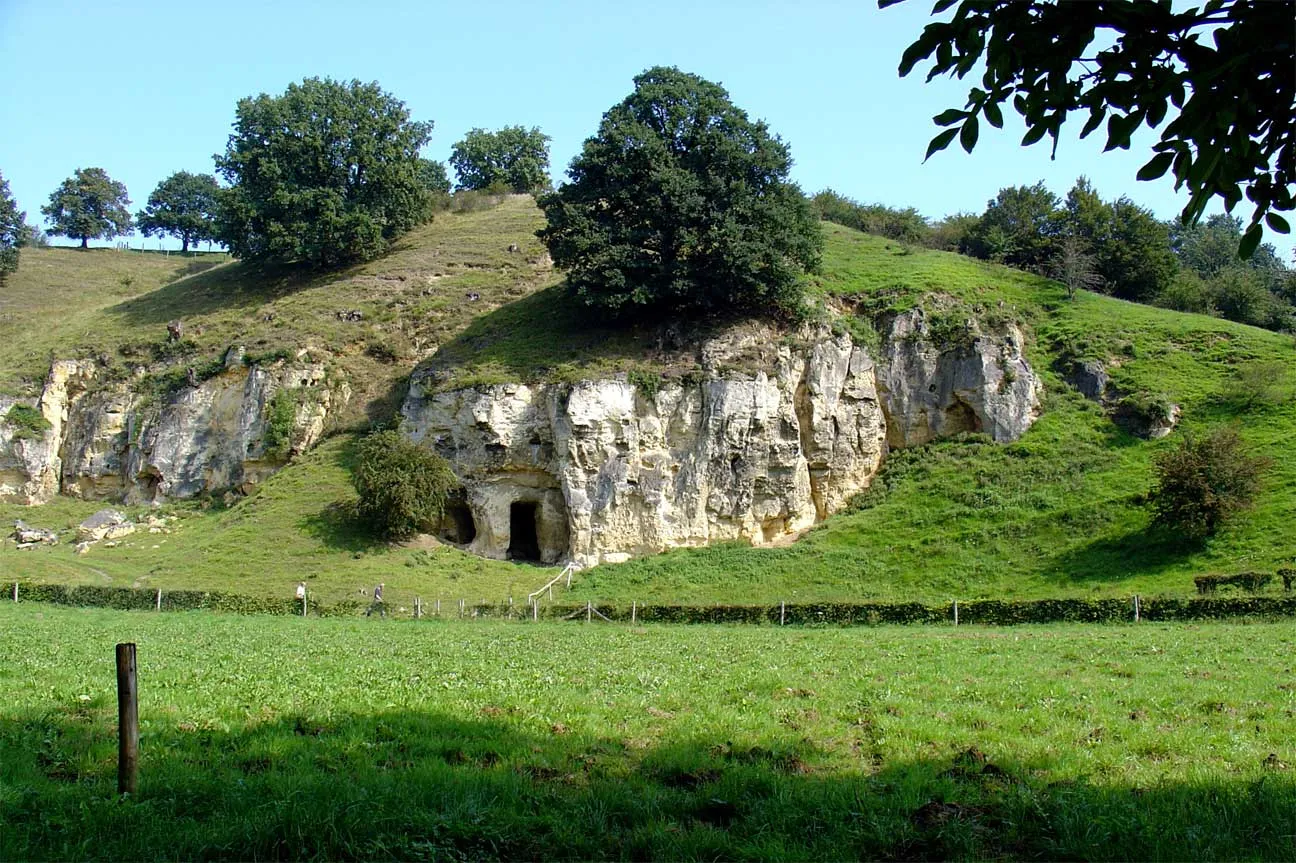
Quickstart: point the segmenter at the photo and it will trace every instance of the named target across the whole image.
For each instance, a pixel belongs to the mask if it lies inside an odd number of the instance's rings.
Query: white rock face
[[[985,433],[998,443],[1018,439],[1039,415],[1042,384],[1022,355],[1023,335],[1015,325],[1008,324],[1000,334],[984,334],[972,320],[957,346],[935,345],[923,310],[915,309],[897,316],[884,345],[878,380],[889,421],[888,442],[895,447],[912,446],[964,432]]]
[[[326,386],[323,365],[303,362],[248,369],[237,366],[195,386],[182,388],[165,405],[151,407],[121,382],[95,387],[95,365],[89,362],[61,361],[54,363],[37,407],[51,426],[39,440],[15,439],[16,430],[2,422],[14,400],[0,397],[0,499],[27,504],[44,503],[60,492],[87,499],[124,500],[133,503],[190,497],[203,492],[251,486],[282,465],[282,459],[267,457],[263,442],[269,403],[275,392],[285,389],[299,394],[291,437],[291,450],[300,452],[314,444],[323,432],[327,416],[350,396],[347,386]]]

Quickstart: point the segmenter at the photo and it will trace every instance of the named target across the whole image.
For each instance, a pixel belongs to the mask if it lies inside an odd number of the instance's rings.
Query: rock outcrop
[[[49,426],[38,436],[22,433],[3,420],[16,400],[0,397],[0,500],[30,504],[44,503],[60,492],[85,499],[152,502],[229,489],[246,489],[283,464],[290,452],[306,449],[322,436],[328,415],[343,405],[350,394],[346,384],[327,384],[324,365],[303,360],[249,368],[230,361],[221,374],[179,389],[161,402],[139,395],[129,382],[97,382],[94,362],[62,361],[54,363],[36,407]],[[267,453],[265,441],[272,397],[283,390],[292,394],[292,421],[278,433],[288,443],[284,451]]]
[[[704,373],[698,380],[666,380],[650,391],[617,377],[568,384],[506,384],[439,392],[435,373],[415,374],[402,413],[404,433],[448,457],[464,486],[463,500],[451,506],[442,534],[485,556],[596,564],[676,548],[734,539],[761,545],[786,541],[833,513],[872,481],[890,445],[905,446],[964,431],[983,432],[1000,441],[1015,440],[1038,415],[1040,383],[1022,356],[1020,331],[977,335],[968,348],[937,348],[928,338],[920,316],[900,317],[882,346],[883,366],[848,335],[805,333],[798,347],[783,344],[771,330],[741,328],[703,344],[700,357]]]
[[[1022,355],[1023,335],[1014,324],[1004,324],[998,332],[984,332],[976,320],[968,320],[956,338],[943,345],[933,337],[923,309],[913,309],[896,317],[884,345],[878,380],[888,416],[888,442],[895,447],[913,446],[965,432],[985,433],[997,442],[1017,440],[1039,415],[1042,384]]]

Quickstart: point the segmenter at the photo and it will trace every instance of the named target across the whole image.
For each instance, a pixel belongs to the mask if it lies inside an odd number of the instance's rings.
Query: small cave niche
[[[539,562],[541,558],[539,538],[539,510],[538,503],[534,501],[514,501],[510,506],[510,541],[508,549],[508,557],[513,560]]]
[[[442,539],[453,544],[462,545],[470,544],[476,538],[477,532],[476,523],[469,507],[464,502],[458,501],[449,503],[446,507],[442,522],[440,534]]]
[[[974,410],[963,401],[958,400],[944,411],[943,424],[943,433],[949,435],[967,432],[976,433],[981,431],[981,424]]]

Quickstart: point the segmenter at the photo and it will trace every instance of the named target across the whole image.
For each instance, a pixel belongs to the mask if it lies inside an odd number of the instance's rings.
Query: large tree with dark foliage
[[[311,78],[290,86],[282,96],[261,95],[238,102],[235,124],[224,154],[215,156],[218,169],[230,187],[221,194],[217,236],[237,258],[298,261],[322,268],[371,259],[382,253],[393,239],[431,217],[430,195],[419,150],[430,138],[432,123],[412,121],[403,103],[374,84]]]
[[[978,141],[981,118],[997,129],[1003,122],[1001,106],[1008,102],[1026,120],[1025,146],[1051,136],[1055,151],[1062,125],[1073,111],[1088,114],[1080,138],[1106,123],[1107,149],[1129,149],[1132,134],[1141,126],[1164,127],[1152,157],[1138,173],[1139,179],[1155,179],[1172,170],[1178,187],[1186,186],[1191,194],[1181,218],[1194,223],[1215,196],[1231,211],[1245,195],[1255,207],[1238,251],[1246,258],[1260,242],[1263,222],[1276,232],[1288,233],[1288,221],[1279,213],[1296,207],[1296,76],[1292,3],[1266,0],[1214,0],[1190,7],[1167,0],[936,0],[933,15],[957,6],[950,20],[931,23],[904,53],[898,70],[903,77],[922,61],[931,59],[927,80],[943,75],[961,78],[982,67],[981,86],[971,88],[964,107],[949,109],[933,118],[938,125],[950,127],[932,139],[927,156],[946,147],[956,138],[969,153]],[[883,9],[903,0],[878,0]]]
[[[449,161],[459,177],[459,189],[480,190],[501,186],[517,193],[523,193],[549,187],[550,182],[548,145],[550,138],[537,128],[527,129],[521,126],[510,126],[493,133],[478,128],[470,130],[464,139],[455,144]]]
[[[18,210],[16,203],[10,193],[8,183],[0,173],[0,283],[10,273],[16,271],[19,258],[19,249],[27,243],[30,232],[25,220],[25,212]]]
[[[578,299],[610,316],[626,316],[638,311],[719,313],[731,311],[788,314],[800,303],[799,276],[819,263],[822,241],[817,221],[800,189],[788,180],[791,159],[787,145],[735,106],[722,86],[675,68],[653,67],[634,78],[635,91],[605,114],[596,135],[587,140],[568,170],[572,181],[539,201],[549,225],[539,232],[557,265],[567,270],[569,288]]]
[[[136,224],[143,236],[172,235],[182,240],[182,252],[187,252],[191,243],[215,239],[215,217],[219,188],[213,176],[180,171],[163,180],[149,197],[146,208],[136,214]]]
[[[48,204],[42,208],[42,214],[49,219],[51,226],[50,233],[80,240],[82,249],[87,248],[89,239],[110,239],[131,231],[131,219],[128,207],[130,203],[125,185],[112,179],[103,168],[77,169],[73,177],[67,179],[51,194]]]

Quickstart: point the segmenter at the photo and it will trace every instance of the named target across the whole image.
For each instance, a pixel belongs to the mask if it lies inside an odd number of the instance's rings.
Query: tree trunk
[[[81,240],[82,240],[80,248],[83,249],[88,249],[88,237],[82,237]]]
[[[186,234],[182,234],[182,254],[187,253],[189,248],[189,236]]]

